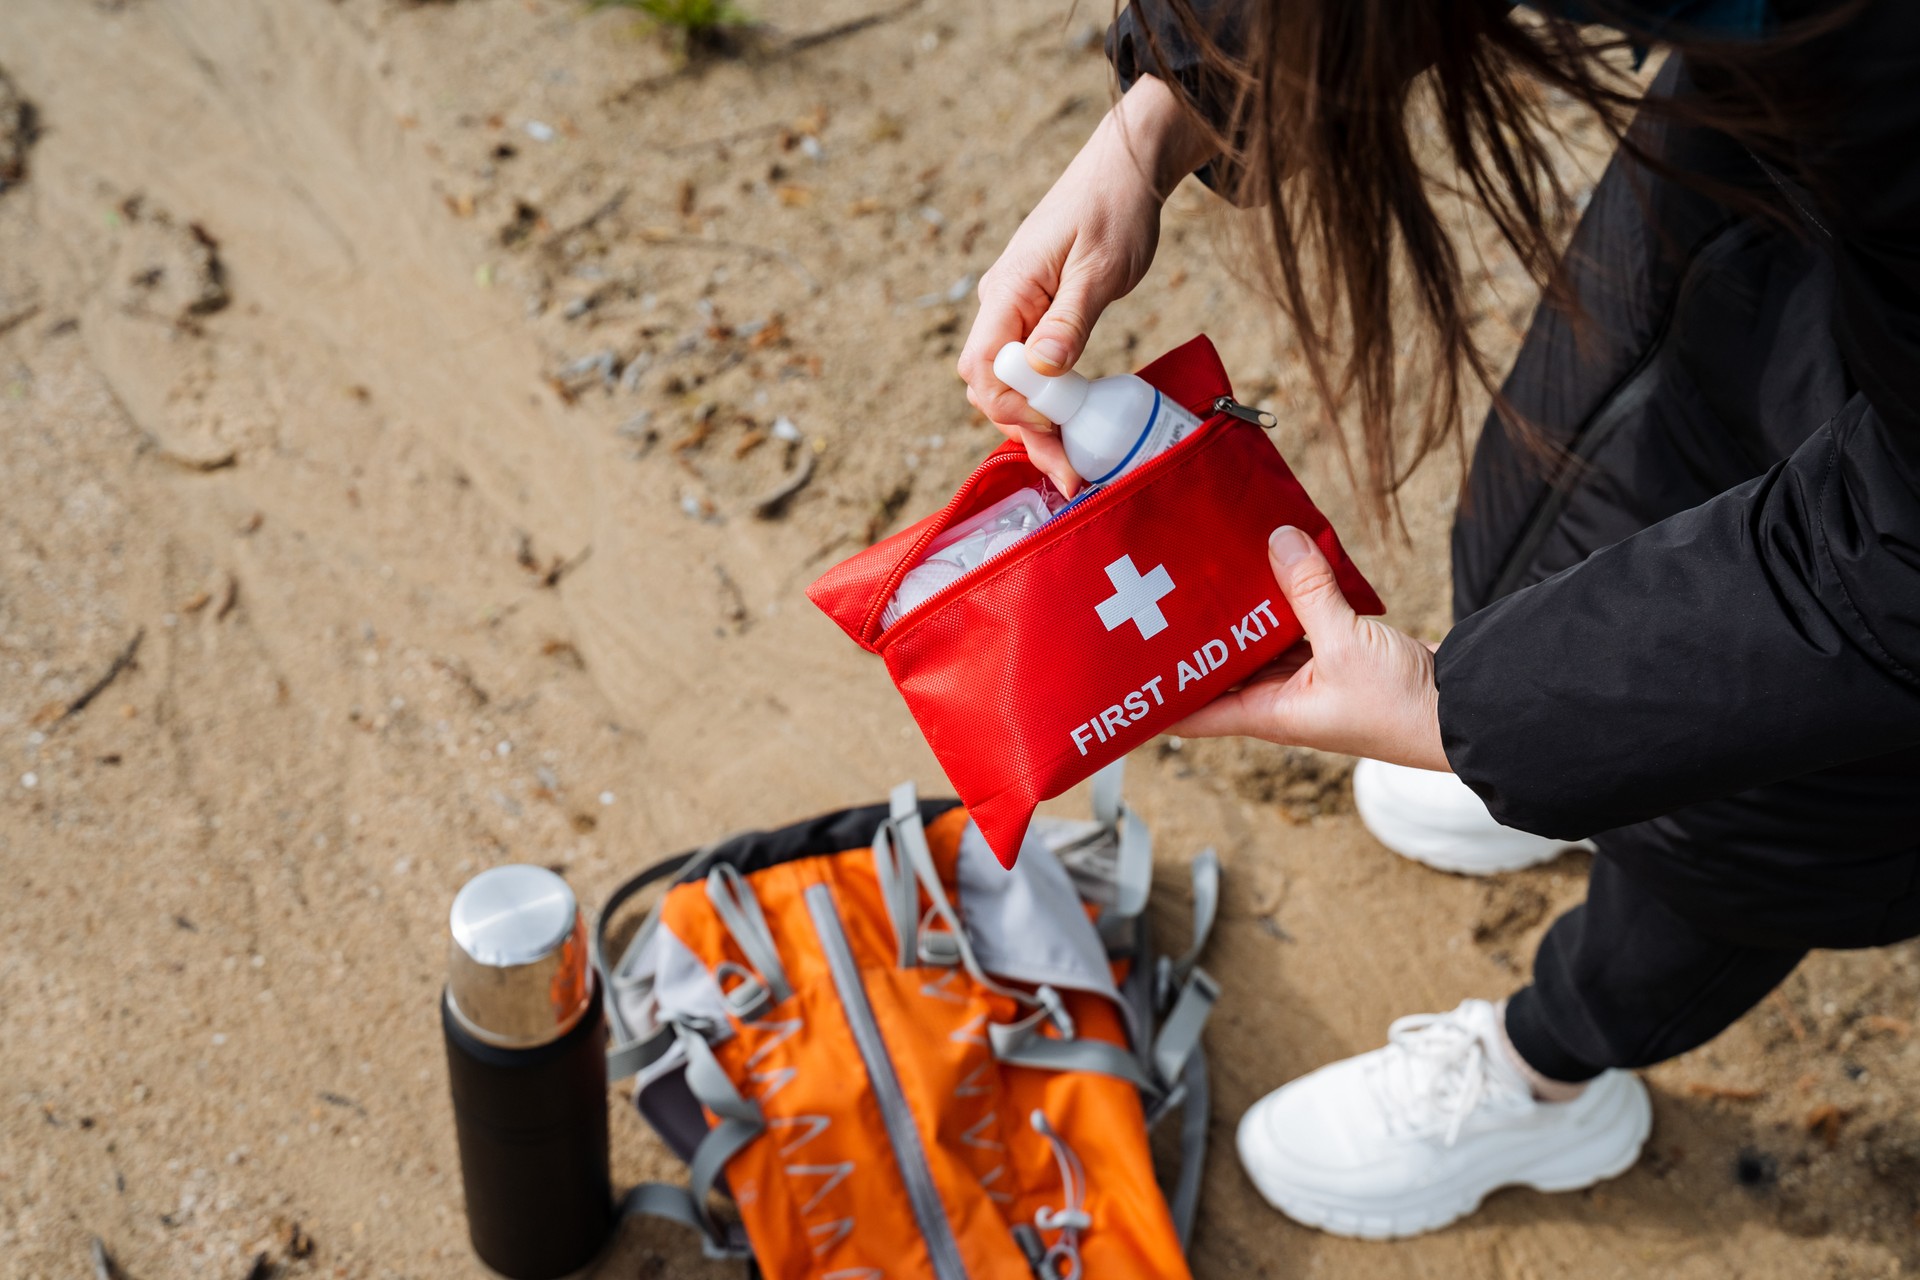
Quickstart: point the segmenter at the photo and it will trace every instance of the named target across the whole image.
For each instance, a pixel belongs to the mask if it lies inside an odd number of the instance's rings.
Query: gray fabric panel
[[[649,941],[654,979],[651,995],[653,1007],[629,1019],[637,1035],[645,1036],[667,1023],[694,1023],[711,1027],[709,1039],[717,1044],[733,1034],[727,1003],[718,983],[704,962],[664,926]]]
[[[962,835],[957,862],[957,891],[969,940],[983,970],[1015,981],[1097,993],[1119,1002],[1103,943],[1082,908],[1080,898],[1060,862],[1038,841],[1028,838],[1012,870],[1002,868],[975,826],[969,824]]]

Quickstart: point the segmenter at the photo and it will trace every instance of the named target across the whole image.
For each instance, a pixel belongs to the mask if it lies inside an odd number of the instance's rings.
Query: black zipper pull
[[[1271,413],[1244,405],[1236,401],[1230,396],[1223,395],[1214,399],[1213,410],[1217,413],[1224,413],[1267,430],[1274,430],[1277,426],[1277,418]]]

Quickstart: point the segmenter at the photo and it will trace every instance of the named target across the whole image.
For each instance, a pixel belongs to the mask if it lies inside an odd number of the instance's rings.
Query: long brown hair
[[[1357,426],[1360,465],[1348,451],[1348,468],[1381,519],[1394,511],[1394,496],[1418,462],[1441,445],[1462,446],[1465,379],[1486,388],[1507,423],[1538,446],[1538,437],[1498,395],[1498,373],[1475,334],[1462,258],[1435,204],[1435,196],[1464,198],[1482,210],[1550,304],[1573,308],[1557,261],[1578,206],[1555,162],[1566,142],[1553,109],[1555,95],[1584,107],[1614,141],[1656,172],[1689,180],[1738,206],[1771,211],[1767,197],[1698,175],[1677,175],[1641,149],[1626,127],[1643,105],[1635,55],[1651,37],[1607,0],[1589,0],[1584,10],[1614,27],[1586,26],[1548,12],[1517,11],[1505,0],[1249,0],[1211,5],[1204,19],[1188,0],[1164,0],[1201,66],[1181,90],[1191,113],[1214,130],[1222,158],[1216,170],[1236,203],[1263,207],[1270,249],[1268,280],[1329,418]],[[1712,94],[1645,102],[1644,108],[1725,131],[1760,155],[1789,156],[1797,102],[1779,73],[1788,51],[1838,23],[1830,15],[1813,26],[1803,22],[1754,43],[1671,30],[1659,34],[1718,87]],[[1411,373],[1425,395],[1406,396],[1399,356],[1411,341]],[[1151,29],[1146,40],[1156,62],[1171,65]],[[1422,121],[1431,121],[1433,144],[1418,138]]]

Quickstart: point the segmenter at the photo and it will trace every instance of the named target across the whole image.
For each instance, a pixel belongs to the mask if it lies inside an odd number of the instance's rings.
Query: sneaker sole
[[[1272,1189],[1254,1184],[1271,1205],[1295,1221],[1340,1237],[1380,1241],[1408,1238],[1443,1228],[1476,1211],[1490,1193],[1514,1185],[1551,1193],[1581,1189],[1626,1173],[1638,1160],[1651,1129],[1651,1105],[1645,1089],[1636,1078],[1630,1078],[1617,1103],[1592,1121],[1594,1129],[1586,1143],[1548,1154],[1528,1168],[1475,1187],[1465,1187],[1443,1201],[1383,1209],[1331,1204],[1291,1188]]]

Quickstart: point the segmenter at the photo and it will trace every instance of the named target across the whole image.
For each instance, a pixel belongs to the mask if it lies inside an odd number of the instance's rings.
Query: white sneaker
[[[1645,1088],[1634,1074],[1616,1069],[1599,1075],[1574,1101],[1539,1102],[1501,1047],[1495,1006],[1469,999],[1451,1013],[1400,1018],[1392,1026],[1386,1047],[1321,1068],[1269,1094],[1246,1112],[1236,1134],[1240,1160],[1264,1198],[1292,1219],[1338,1235],[1379,1240],[1409,1236],[1442,1227],[1474,1211],[1488,1193],[1505,1185],[1525,1185],[1544,1191],[1573,1190],[1618,1175],[1634,1164],[1651,1128],[1651,1108]]]
[[[1570,847],[1593,849],[1591,842],[1554,840],[1499,824],[1474,792],[1454,774],[1361,759],[1352,774],[1355,805],[1366,827],[1380,843],[1396,853],[1440,870],[1471,875],[1485,875],[1516,870],[1548,861]]]

